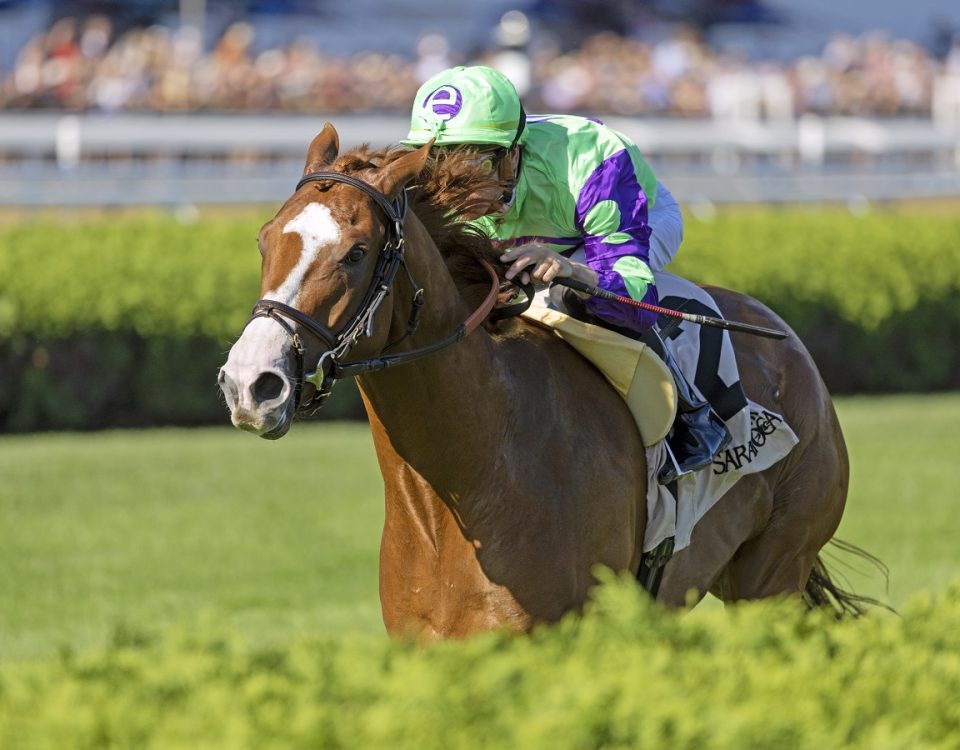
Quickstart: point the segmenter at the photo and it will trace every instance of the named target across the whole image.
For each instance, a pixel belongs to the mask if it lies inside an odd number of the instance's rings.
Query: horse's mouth
[[[260,437],[269,440],[276,440],[286,435],[292,425],[296,411],[296,405],[293,398],[288,399],[277,423],[272,429],[261,433]]]
[[[292,420],[288,418],[284,417],[276,427],[269,431],[260,434],[260,437],[269,440],[276,440],[284,436],[289,430]]]
[[[234,414],[232,420],[235,427],[241,430],[252,433],[264,439],[275,440],[284,436],[289,430],[292,424],[294,411],[292,399],[287,401],[283,408],[273,420],[268,417],[262,420],[244,418],[243,415]]]

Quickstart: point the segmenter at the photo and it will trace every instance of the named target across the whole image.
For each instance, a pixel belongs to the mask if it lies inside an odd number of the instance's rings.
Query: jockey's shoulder
[[[552,142],[565,144],[573,150],[582,152],[593,150],[606,155],[627,148],[637,149],[634,143],[623,135],[598,119],[579,115],[559,114],[551,114],[541,115],[528,115],[527,122],[526,144],[540,143],[545,145]]]
[[[526,127],[541,130],[559,129],[570,131],[596,132],[609,129],[602,120],[594,117],[570,114],[531,114],[527,116]]]

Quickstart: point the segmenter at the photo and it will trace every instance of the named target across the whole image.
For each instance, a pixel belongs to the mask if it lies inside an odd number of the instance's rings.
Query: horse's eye
[[[367,249],[362,245],[358,244],[353,246],[345,257],[345,261],[352,264],[359,263],[363,258]]]

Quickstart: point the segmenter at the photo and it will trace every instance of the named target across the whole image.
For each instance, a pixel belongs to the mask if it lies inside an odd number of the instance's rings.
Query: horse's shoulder
[[[588,402],[599,403],[609,399],[613,408],[622,409],[626,417],[630,418],[623,401],[600,371],[587,359],[550,329],[526,318],[518,317],[499,323],[491,333],[494,344],[498,351],[496,358],[515,376],[522,374],[530,374],[528,382],[534,383],[538,393],[555,389],[568,392],[572,398],[583,397]]]
[[[547,327],[525,318],[519,316],[498,324],[492,334],[495,343],[502,351],[509,352],[511,356],[517,356],[538,358],[545,355],[555,362],[558,358],[569,359],[573,363],[582,359],[575,351]]]

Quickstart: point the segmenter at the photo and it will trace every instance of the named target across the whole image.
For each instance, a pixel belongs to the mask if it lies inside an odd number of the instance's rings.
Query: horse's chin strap
[[[379,255],[373,279],[356,314],[338,333],[301,311],[279,301],[262,299],[255,304],[251,318],[269,317],[279,323],[292,338],[298,374],[294,397],[298,410],[313,411],[320,408],[329,396],[337,380],[383,369],[419,359],[460,340],[478,327],[489,314],[496,302],[499,280],[495,271],[486,261],[480,260],[491,277],[492,287],[481,306],[460,326],[444,340],[412,351],[346,363],[341,362],[359,341],[372,335],[375,315],[389,293],[398,270],[402,265],[413,290],[411,310],[406,329],[401,337],[384,348],[388,350],[413,335],[417,328],[425,301],[424,291],[414,279],[406,262],[403,226],[408,203],[405,189],[394,203],[369,184],[352,176],[336,172],[316,172],[305,175],[297,184],[297,189],[311,181],[328,181],[348,184],[364,192],[378,204],[390,220],[387,239]],[[297,331],[286,319],[295,321],[321,341],[327,347],[312,372],[305,372],[305,349]],[[317,389],[307,404],[300,405],[303,385],[306,381]]]

